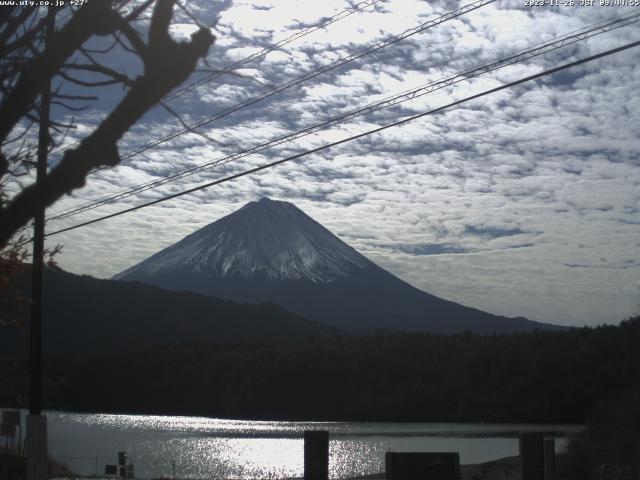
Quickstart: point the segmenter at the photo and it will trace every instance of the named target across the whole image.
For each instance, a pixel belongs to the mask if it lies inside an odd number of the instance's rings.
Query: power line
[[[199,128],[278,94],[290,88],[366,56],[440,24],[458,17],[489,4],[493,3],[498,0],[477,0],[460,8],[446,13],[432,20],[423,23],[392,36],[337,60],[320,68],[307,73],[288,82],[277,86],[258,95],[236,104],[192,125],[155,140],[124,155],[120,160],[126,160],[141,153],[184,134],[192,132]],[[109,167],[103,167],[93,171],[99,171]],[[81,142],[76,142],[75,145]]]
[[[348,119],[369,113],[413,99],[451,85],[512,64],[535,57],[602,33],[634,23],[640,20],[640,12],[630,15],[598,23],[556,38],[549,42],[543,43],[505,58],[500,59],[492,63],[450,76],[354,110],[304,129],[218,159],[191,168],[162,179],[139,185],[135,187],[67,210],[50,219],[61,219],[85,211],[90,207],[106,204],[132,195],[205,170],[229,161],[276,146],[327,128]]]
[[[225,67],[220,71],[213,72],[208,76],[193,83],[168,94],[160,100],[162,101],[170,101],[180,96],[189,91],[197,88],[223,75],[228,74],[247,64],[265,57],[269,53],[274,51],[301,38],[326,27],[379,2],[385,0],[367,0],[359,3],[350,8],[345,9],[329,18],[314,25],[301,30],[280,41]],[[82,140],[79,140],[52,153],[55,154],[60,154],[80,144]],[[69,17],[73,15],[68,15],[65,19]],[[157,108],[157,105],[151,108]]]
[[[383,0],[368,0],[356,4],[353,8],[346,9],[331,17],[325,21],[297,32],[277,43],[265,48],[260,51],[245,58],[225,68],[221,71],[212,73],[211,75],[167,95],[162,99],[167,101],[178,97],[190,90],[194,89],[223,75],[229,73],[246,64],[264,57],[269,53],[278,49],[292,42],[309,34],[324,28],[355,13],[375,4]]]
[[[278,49],[298,39],[324,28],[366,8],[385,0],[365,0],[332,16],[327,19],[293,34],[286,38],[247,57],[226,67],[221,71],[213,73],[208,77],[167,95],[162,100],[170,100],[172,95],[176,97],[190,89],[196,88],[222,75],[229,73],[246,64],[264,57],[269,53]],[[79,140],[57,150],[49,153],[49,157],[57,154],[61,154],[79,145],[83,140]],[[71,13],[56,21],[56,26],[72,17],[75,14]],[[127,159],[142,152],[130,153],[122,159]],[[26,227],[20,231],[29,229]],[[168,138],[162,141],[171,140]],[[98,168],[96,171],[103,170]],[[159,105],[157,105],[151,108],[155,108]],[[48,221],[53,218],[47,218]]]
[[[403,103],[452,85],[513,64],[539,56],[588,38],[640,21],[640,11],[626,16],[620,16],[585,27],[536,45],[490,63],[458,73],[353,110],[298,131],[268,141],[240,151],[199,165],[158,180],[151,181],[123,191],[58,212],[48,219],[52,220],[63,219],[140,193],[235,160],[248,156],[329,128],[350,119]]]
[[[447,109],[517,85],[550,75],[566,69],[570,68],[632,48],[640,45],[640,40],[625,45],[544,71],[482,92],[431,110],[407,117],[398,121],[337,141],[275,161],[186,190],[130,208],[48,233],[47,237],[73,230],[96,223],[176,198],[239,178],[260,171],[315,153],[373,134],[410,122],[428,115],[439,113]]]
[[[213,115],[206,119],[148,144],[124,156],[123,161],[167,141],[206,125],[268,98],[309,80],[378,51],[431,28],[489,4],[493,3],[497,0],[477,0],[458,9],[446,13],[436,18],[406,30],[385,40],[376,43],[337,60],[327,65],[303,75],[226,109]]]

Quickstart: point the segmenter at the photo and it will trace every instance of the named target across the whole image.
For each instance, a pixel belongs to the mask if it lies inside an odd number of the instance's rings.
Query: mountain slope
[[[175,292],[137,283],[126,283],[75,275],[67,272],[47,270],[45,274],[43,307],[44,353],[133,351],[149,347],[184,343],[219,344],[248,339],[299,340],[310,337],[325,338],[338,335],[336,330],[307,320],[286,311],[274,304],[251,305],[234,303],[189,292]],[[6,328],[0,336],[0,350],[4,353],[24,353],[28,351],[27,328],[15,329]],[[26,273],[18,281],[18,286],[28,292]],[[28,303],[24,302],[18,318],[27,318]]]
[[[119,280],[134,280],[173,290],[187,290],[236,301],[253,302],[271,301],[306,318],[341,328],[383,328],[440,333],[452,333],[467,330],[479,333],[506,333],[555,327],[521,318],[508,319],[487,313],[436,297],[413,287],[373,263],[290,203],[262,199],[248,204],[237,211],[199,230],[114,277]]]
[[[295,280],[306,280],[316,283],[323,283],[347,276],[354,271],[373,265],[369,260],[291,204],[264,199],[246,205],[236,212],[197,231],[135,266],[116,275],[114,279],[148,278],[168,272],[200,275],[205,278],[250,278],[264,281],[288,279]]]

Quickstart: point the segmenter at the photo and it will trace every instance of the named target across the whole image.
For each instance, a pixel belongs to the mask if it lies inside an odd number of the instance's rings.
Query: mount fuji
[[[521,317],[513,318],[500,317],[433,296],[412,286],[379,267],[292,204],[266,199],[250,203],[233,213],[197,231],[115,276],[115,280],[136,281],[178,291],[190,291],[229,300],[252,303],[272,302],[311,320],[344,329],[386,329],[440,333],[455,333],[467,330],[477,333],[506,333],[559,327],[531,321]]]

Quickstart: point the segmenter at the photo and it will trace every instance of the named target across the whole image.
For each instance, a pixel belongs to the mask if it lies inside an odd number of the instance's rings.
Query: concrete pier
[[[27,466],[27,480],[48,480],[47,437],[47,419],[45,415],[28,415],[26,418],[26,444]]]
[[[329,450],[329,435],[328,431],[304,431],[304,480],[328,480]]]

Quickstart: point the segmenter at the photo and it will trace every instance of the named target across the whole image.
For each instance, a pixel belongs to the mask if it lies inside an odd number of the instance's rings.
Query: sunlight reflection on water
[[[138,478],[172,478],[174,461],[176,477],[181,478],[210,478],[261,479],[303,477],[303,431],[310,429],[321,429],[330,431],[330,478],[340,478],[383,471],[384,451],[459,451],[462,463],[474,463],[517,454],[517,440],[513,432],[538,430],[547,431],[575,431],[580,427],[559,425],[548,426],[463,424],[317,422],[279,422],[232,420],[189,417],[62,413],[49,411],[49,450],[54,457],[66,463],[79,473],[87,475],[103,474],[105,464],[116,464],[116,451],[126,450]]]

